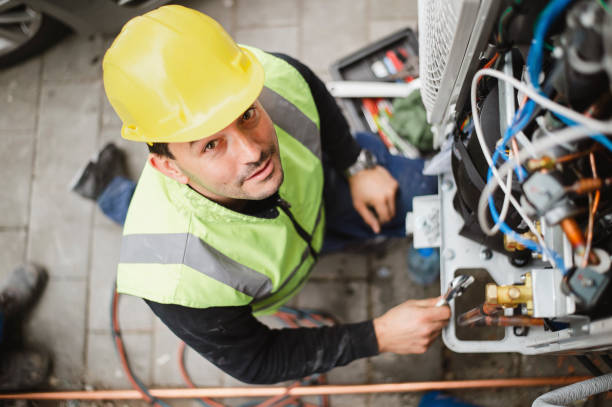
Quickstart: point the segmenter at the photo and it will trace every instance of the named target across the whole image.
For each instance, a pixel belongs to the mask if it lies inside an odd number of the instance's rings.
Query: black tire
[[[8,68],[40,53],[56,43],[68,33],[71,32],[69,28],[57,20],[45,14],[41,14],[41,23],[36,32],[25,42],[18,47],[3,54],[0,49],[0,69]]]

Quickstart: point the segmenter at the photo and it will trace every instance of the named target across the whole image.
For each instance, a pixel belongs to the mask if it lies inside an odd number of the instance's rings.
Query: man
[[[141,296],[164,323],[185,342],[228,374],[248,383],[270,383],[299,378],[382,352],[423,353],[449,319],[449,308],[433,306],[437,299],[407,301],[372,321],[321,328],[272,330],[257,321],[252,314],[272,313],[301,289],[321,250],[338,248],[348,240],[372,237],[384,230],[386,235],[402,235],[407,202],[416,194],[435,192],[435,180],[419,175],[423,164],[384,154],[375,138],[361,134],[356,143],[330,94],[308,68],[291,58],[237,45],[217,22],[196,11],[171,4],[129,21],[106,53],[103,64],[105,89],[110,102],[123,122],[122,137],[148,143],[151,154],[134,193],[125,223],[117,282],[118,292]],[[401,168],[395,176],[403,179],[398,200],[398,182],[363,146],[372,149],[391,168]]]

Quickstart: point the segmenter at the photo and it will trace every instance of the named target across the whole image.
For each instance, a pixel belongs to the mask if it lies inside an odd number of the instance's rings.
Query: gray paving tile
[[[391,242],[387,247],[385,256],[379,257],[373,256],[373,269],[377,270],[384,266],[390,274],[384,278],[379,274],[375,273],[371,284],[372,306],[373,317],[378,317],[393,307],[409,299],[419,299],[437,296],[439,291],[439,282],[426,287],[418,285],[411,281],[407,273],[406,256],[409,245],[408,239],[399,239]],[[372,377],[375,382],[440,380],[442,376],[442,347],[441,340],[436,340],[424,354],[412,355],[399,355],[387,353],[376,356],[370,360],[372,367]],[[412,369],[416,365],[419,369]]]
[[[367,255],[340,252],[326,255],[320,257],[310,276],[314,278],[337,279],[367,279]]]
[[[47,266],[54,275],[84,276],[87,272],[89,229],[93,204],[69,191],[72,180],[95,150],[95,142],[98,130],[100,83],[88,83],[56,84],[47,82],[43,86],[35,162],[35,176],[32,195],[28,258],[39,261]]]
[[[240,43],[257,47],[270,52],[281,52],[295,57],[298,53],[298,27],[265,27],[263,28],[245,28],[236,30],[235,40]]]
[[[34,130],[36,125],[38,102],[38,96],[40,85],[40,80],[41,58],[34,58],[34,59],[9,69],[0,71],[0,101],[2,105],[2,111],[0,115],[0,130]]]
[[[367,407],[369,406],[368,402],[369,396],[367,395],[331,395],[330,398],[330,404],[334,407]]]
[[[165,325],[158,320],[155,320],[155,331],[153,361],[154,365],[153,376],[153,384],[160,386],[184,386],[185,384],[180,373],[178,362],[178,348],[180,341]],[[190,375],[193,382],[198,386],[218,386],[222,385],[222,378],[225,374],[190,348],[186,349],[186,361],[185,366],[187,371]]]
[[[53,361],[53,381],[54,387],[66,389],[80,388],[84,372],[84,363],[85,341],[84,337],[85,327],[86,281],[68,281],[51,278],[39,302],[33,311],[32,316],[27,324],[27,341],[38,344],[52,353]]]
[[[299,308],[307,308],[325,311],[331,314],[341,323],[361,322],[367,319],[367,286],[366,282],[346,281],[332,281],[320,282],[310,281],[298,296],[298,302]],[[329,382],[339,384],[362,383],[367,381],[367,359],[355,361],[345,366],[335,368],[328,374]]]
[[[445,354],[446,370],[445,379],[450,380],[475,379],[504,378],[519,376],[520,362],[520,356],[517,354],[506,353],[484,354],[456,353],[446,349]]]
[[[370,359],[373,382],[377,383],[394,382],[419,381],[428,381],[441,380],[443,376],[442,343],[440,338],[430,345],[429,349],[424,354],[408,355],[398,355],[390,353],[381,354]]]
[[[16,229],[14,230],[0,230],[0,246],[2,249],[0,252],[0,280],[7,276],[15,267],[21,264],[25,261],[26,245],[26,233],[25,229]]]
[[[185,0],[180,3],[187,7],[193,8],[206,14],[213,18],[223,26],[225,30],[232,34],[236,28],[235,17],[235,13],[236,7],[233,0]]]
[[[410,299],[419,299],[439,296],[439,283],[438,281],[428,286],[422,286],[415,283],[410,279],[407,270],[407,262],[406,257],[410,243],[407,239],[395,239],[387,247],[387,253],[381,257],[373,256],[372,266],[373,270],[378,270],[384,266],[390,273],[388,277],[382,278],[379,274],[375,273],[372,282],[372,304],[373,316],[378,316],[392,307]]]
[[[369,32],[369,41],[373,42],[381,39],[393,33],[408,27],[412,28],[416,32],[417,23],[416,19],[412,20],[406,20],[402,19],[400,20],[385,20],[373,21],[369,22],[368,26]]]
[[[559,376],[586,375],[590,375],[590,373],[575,357],[568,355],[538,355],[534,356],[520,355],[520,375],[524,377]],[[600,366],[601,369],[606,370],[604,366]],[[595,359],[594,362],[600,362]]]
[[[5,227],[22,227],[26,225],[28,221],[29,211],[30,189],[32,178],[32,169],[35,137],[33,131],[29,130],[19,130],[15,131],[2,131],[2,135],[3,147],[0,151],[0,160],[4,169],[9,169],[10,176],[5,176],[0,179],[0,190],[8,192],[0,202],[0,226]]]
[[[114,110],[110,103],[105,95],[102,99],[103,108],[102,113],[102,129],[108,129],[110,128],[114,130],[119,138],[120,136],[120,131],[122,124],[121,120]]]
[[[515,388],[511,389],[475,389],[459,391],[449,391],[448,393],[461,401],[481,407],[496,407],[500,406],[500,401],[503,401],[503,407],[520,407],[531,406],[532,402],[540,395],[550,390],[546,388]]]
[[[298,24],[298,9],[299,5],[298,0],[285,0],[280,2],[275,0],[237,0],[237,20],[239,28],[257,26],[262,27],[285,26]]]
[[[88,323],[89,329],[100,330],[109,330],[110,319],[109,308],[115,280],[120,248],[121,229],[113,224],[108,226],[96,226],[93,232],[91,269],[90,278],[89,313],[89,319]],[[151,331],[153,327],[153,313],[141,298],[126,295],[122,295],[119,300],[119,316],[122,329],[126,331]]]
[[[315,71],[325,71],[331,63],[341,57],[365,45],[367,38],[367,30],[366,21],[368,17],[366,13],[366,0],[339,0],[332,2],[321,0],[311,0],[303,2],[302,28],[300,50],[300,58]]]
[[[310,281],[305,285],[303,289],[298,295],[298,307],[303,308],[325,311],[333,315],[340,323],[351,323],[364,321],[368,318],[367,284],[359,281]]]
[[[112,338],[110,333],[89,333],[87,347],[87,369],[85,375],[85,383],[97,389],[122,389],[131,388],[130,383],[123,369]],[[151,336],[143,333],[124,333],[122,336],[130,366],[136,376],[148,385],[150,376]]]
[[[373,394],[369,396],[369,405],[373,407],[376,406],[395,407],[406,406],[417,406],[423,394],[424,393],[419,392],[415,393],[387,393]]]
[[[57,80],[74,82],[77,81],[97,81],[101,78],[102,66],[102,59],[104,48],[104,40],[102,36],[98,35],[87,37],[73,35],[64,39],[60,46],[53,47],[44,56],[43,80],[48,81],[57,81]]]
[[[368,359],[358,359],[345,366],[332,369],[327,375],[327,380],[329,384],[360,384],[368,382],[368,375],[369,363]]]
[[[417,14],[417,0],[369,0],[369,16],[371,20],[390,19],[411,19],[416,20]]]
[[[52,218],[42,219],[34,215],[29,235],[27,257],[29,261],[45,265],[52,276],[60,277],[73,277],[84,278],[87,274],[89,232],[88,221],[79,221],[72,219]]]
[[[328,69],[322,70],[318,69],[320,70],[316,70],[315,73],[323,82],[328,82],[332,80],[332,77]]]

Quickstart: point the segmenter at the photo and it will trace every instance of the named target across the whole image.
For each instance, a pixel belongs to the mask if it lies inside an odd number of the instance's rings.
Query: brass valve
[[[525,283],[522,285],[518,285],[498,286],[493,283],[486,285],[485,292],[485,303],[490,304],[495,304],[500,305],[505,308],[513,308],[524,303],[526,306],[528,315],[533,315],[533,305],[532,282],[531,273],[525,273]]]

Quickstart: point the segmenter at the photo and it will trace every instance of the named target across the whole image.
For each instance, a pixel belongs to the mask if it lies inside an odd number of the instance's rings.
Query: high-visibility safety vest
[[[124,229],[117,278],[117,292],[137,296],[161,303],[168,303],[197,308],[250,305],[255,313],[271,313],[288,301],[304,284],[313,266],[323,241],[324,219],[323,196],[323,175],[318,113],[308,85],[298,71],[285,61],[257,49],[250,48],[265,68],[265,84],[259,99],[272,120],[278,137],[284,180],[279,190],[278,215],[271,219],[250,216],[230,210],[204,197],[189,187],[167,177],[147,164],[142,173],[130,205]]]

